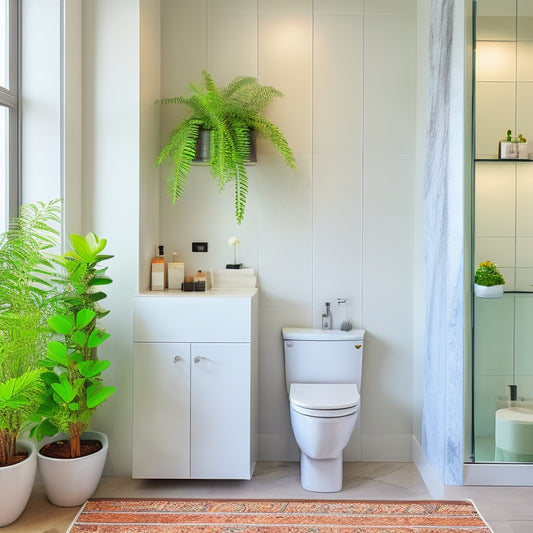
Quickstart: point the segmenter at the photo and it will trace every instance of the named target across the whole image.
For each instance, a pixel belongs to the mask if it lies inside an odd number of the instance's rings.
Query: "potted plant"
[[[475,280],[474,291],[476,296],[483,298],[495,298],[502,297],[505,281],[495,264],[488,260],[480,263],[475,272],[474,282]]]
[[[60,202],[56,200],[47,204],[39,203],[24,205],[20,208],[19,217],[11,220],[7,231],[0,236],[0,494],[0,526],[4,526],[16,520],[25,508],[33,487],[37,463],[35,446],[32,442],[19,439],[19,435],[41,403],[44,391],[40,377],[42,371],[37,364],[46,352],[46,343],[49,337],[47,319],[55,310],[55,292],[51,279],[55,269],[47,254],[50,249],[57,245],[58,231],[54,228],[60,223],[61,215]]]
[[[99,288],[113,281],[106,275],[107,267],[102,267],[100,263],[112,257],[102,253],[106,245],[106,239],[100,239],[92,232],[85,237],[73,233],[70,238],[72,249],[58,259],[66,271],[65,279],[59,279],[63,286],[60,312],[49,318],[48,322],[55,335],[54,339],[48,342],[47,353],[43,365],[49,370],[40,376],[46,388],[46,398],[39,412],[41,419],[31,432],[40,440],[45,436],[56,436],[54,441],[42,447],[38,454],[39,467],[47,495],[51,502],[60,506],[73,506],[82,504],[96,489],[102,473],[107,453],[107,438],[103,433],[85,432],[96,409],[115,391],[115,387],[103,385],[102,372],[110,366],[110,361],[97,358],[97,349],[110,335],[100,328],[98,321],[109,313],[100,307],[99,302],[107,296]]]
[[[156,159],[156,167],[169,158],[172,162],[172,167],[167,184],[167,193],[173,203],[182,196],[191,163],[200,152],[208,155],[212,178],[218,180],[219,190],[223,189],[228,181],[234,181],[235,191],[235,217],[238,224],[243,221],[248,189],[248,180],[245,164],[251,155],[250,131],[255,132],[269,140],[291,168],[295,168],[295,158],[285,138],[278,128],[259,114],[274,98],[283,96],[281,92],[272,87],[261,85],[254,77],[237,77],[224,88],[217,88],[212,78],[207,72],[203,70],[203,85],[192,83],[189,87],[191,93],[188,97],[178,96],[157,101],[162,104],[183,104],[189,106],[193,111],[192,115],[180,122],[170,135],[169,141]],[[197,140],[206,136],[210,141],[209,149],[197,149]]]

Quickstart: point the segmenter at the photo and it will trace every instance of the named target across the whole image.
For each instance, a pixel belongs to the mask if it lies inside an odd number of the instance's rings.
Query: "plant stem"
[[[6,430],[2,430],[4,431],[0,431],[0,466],[7,466],[12,457],[15,455],[16,449],[16,441],[17,433]]]
[[[69,424],[70,446],[70,457],[72,458],[81,457],[81,444],[82,422],[74,422]]]

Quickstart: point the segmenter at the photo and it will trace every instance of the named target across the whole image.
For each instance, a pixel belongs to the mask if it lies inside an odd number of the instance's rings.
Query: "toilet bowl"
[[[495,418],[495,461],[520,462],[533,462],[533,410],[520,407],[509,407],[496,411]]]
[[[293,432],[301,453],[301,484],[307,490],[317,492],[336,492],[342,489],[342,451],[347,445],[354,428],[359,410],[359,393],[355,384],[292,384],[290,391],[290,415]]]
[[[363,330],[345,332],[298,328],[283,328],[286,380],[289,396],[290,416],[293,433],[300,450],[301,485],[307,490],[317,492],[335,492],[342,490],[343,464],[342,454],[353,432],[359,412],[362,362]]]

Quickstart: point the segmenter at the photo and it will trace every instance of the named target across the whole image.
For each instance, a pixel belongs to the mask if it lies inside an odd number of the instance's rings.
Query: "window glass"
[[[15,216],[18,203],[18,104],[17,86],[18,46],[17,37],[18,15],[18,0],[0,0],[0,231],[4,231],[9,218]]]
[[[8,0],[0,0],[0,36],[4,36],[0,40],[0,86],[5,87],[9,87],[8,83],[9,55],[9,17]]]
[[[8,181],[8,155],[9,151],[8,147],[9,139],[9,131],[8,118],[9,114],[8,109],[4,106],[0,106],[0,232],[5,231],[7,219],[7,200],[6,196]]]

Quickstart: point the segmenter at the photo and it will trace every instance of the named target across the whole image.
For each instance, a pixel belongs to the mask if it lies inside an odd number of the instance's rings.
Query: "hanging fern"
[[[221,191],[229,181],[235,181],[235,218],[239,225],[243,221],[248,192],[248,180],[245,164],[250,158],[250,131],[254,130],[270,141],[291,168],[296,167],[294,155],[281,131],[273,124],[259,114],[271,101],[282,96],[282,93],[273,87],[260,85],[255,77],[237,77],[225,87],[217,88],[210,74],[203,70],[203,84],[191,83],[189,87],[190,95],[162,99],[158,101],[161,105],[176,104],[186,105],[192,109],[192,115],[184,120],[172,131],[168,142],[156,159],[155,165],[158,166],[167,159],[173,163],[167,182],[167,193],[173,203],[182,197],[190,166],[195,157],[197,140],[201,128],[210,131],[211,146],[210,169],[212,178],[216,180]]]

